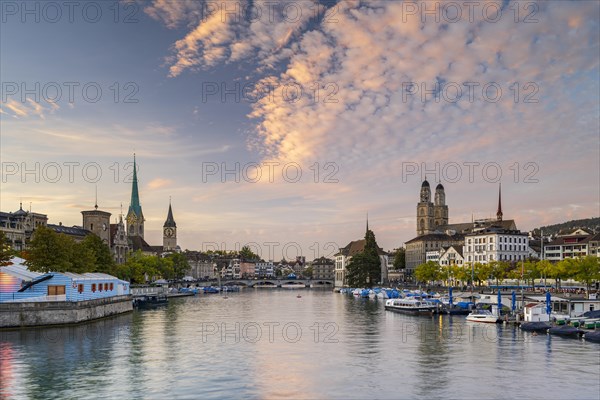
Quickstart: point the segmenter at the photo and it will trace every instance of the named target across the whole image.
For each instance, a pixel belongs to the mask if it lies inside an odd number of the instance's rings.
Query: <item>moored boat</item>
[[[536,321],[538,322],[525,322],[520,325],[520,329],[525,331],[534,332],[546,332],[550,327],[551,329],[551,325],[546,322],[540,321]]]
[[[431,315],[437,307],[433,304],[428,302],[417,298],[403,298],[399,299],[390,299],[386,300],[385,307],[386,310],[403,313],[418,315]]]
[[[473,310],[466,318],[466,320],[471,322],[494,323],[496,323],[500,321],[499,317],[488,310]]]
[[[548,329],[548,333],[550,334],[562,336],[579,336],[584,333],[584,331],[580,329],[571,326],[565,325],[561,326],[555,326]]]
[[[593,331],[585,332],[583,338],[587,341],[593,342],[596,343],[600,343],[600,330],[598,331]]]

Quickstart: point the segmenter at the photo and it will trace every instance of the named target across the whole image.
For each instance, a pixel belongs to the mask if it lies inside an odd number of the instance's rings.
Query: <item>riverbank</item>
[[[0,303],[0,329],[11,328],[36,327],[58,325],[71,325],[103,318],[110,316],[131,312],[133,309],[131,296],[127,295],[75,302],[63,301],[28,302],[8,303]]]

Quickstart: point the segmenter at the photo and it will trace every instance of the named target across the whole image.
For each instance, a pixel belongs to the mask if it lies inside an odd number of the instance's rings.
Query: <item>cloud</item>
[[[158,189],[166,187],[172,184],[172,180],[168,179],[160,178],[156,178],[147,183],[147,187],[150,189]]]
[[[41,103],[35,102],[32,98],[27,98],[26,101],[22,102],[9,98],[7,101],[0,105],[0,113],[12,116],[17,119],[34,116],[44,120],[47,114],[52,114],[60,108],[56,103],[45,101],[45,105]]]

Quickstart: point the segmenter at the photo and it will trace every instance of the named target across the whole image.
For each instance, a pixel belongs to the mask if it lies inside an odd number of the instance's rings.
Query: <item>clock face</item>
[[[174,234],[174,230],[171,228],[165,228],[165,232],[164,230],[165,236],[170,237],[172,237]]]
[[[106,223],[103,223],[102,228],[105,232],[107,230],[107,226]]]

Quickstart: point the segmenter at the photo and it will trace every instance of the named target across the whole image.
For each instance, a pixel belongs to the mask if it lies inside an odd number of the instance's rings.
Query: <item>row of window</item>
[[[525,238],[521,237],[506,237],[500,236],[499,239],[499,243],[526,243],[526,242]],[[484,244],[486,243],[486,239],[485,237],[483,238],[475,238],[474,241],[475,244]],[[493,243],[493,237],[489,237],[489,243]],[[472,239],[468,239],[468,244],[472,244]]]
[[[526,246],[524,245],[506,245],[500,244],[499,247],[499,251],[526,251]],[[473,246],[474,252],[494,251],[494,246],[492,245],[488,245],[486,250],[486,245],[480,245],[478,246]],[[467,252],[471,252],[471,246],[467,246]]]
[[[114,289],[114,283],[110,282],[112,283],[92,283],[91,286],[91,292],[94,293],[97,291],[99,292],[106,291],[113,291]],[[78,284],[78,293],[83,293],[84,291],[84,284]]]
[[[472,261],[476,262],[485,261],[492,261],[494,260],[494,256],[495,255],[492,254],[488,255],[476,255],[472,257],[471,255],[467,256],[467,261]],[[498,257],[500,261],[516,261],[525,260],[527,256],[521,255],[506,255],[502,254]]]

